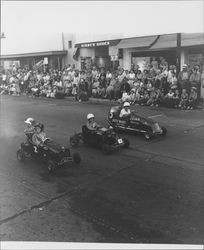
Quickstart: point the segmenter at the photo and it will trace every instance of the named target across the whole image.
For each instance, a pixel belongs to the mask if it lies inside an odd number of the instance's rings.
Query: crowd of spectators
[[[74,96],[77,102],[86,101],[91,97],[96,98],[104,98],[112,100],[116,100],[121,103],[127,101],[132,104],[139,105],[162,106],[179,108],[184,109],[195,109],[201,100],[201,86],[204,86],[204,70],[202,73],[198,64],[191,69],[184,63],[182,70],[177,75],[175,65],[169,65],[163,57],[160,61],[153,58],[152,62],[142,71],[138,65],[134,66],[132,65],[130,70],[125,70],[120,67],[114,70],[106,70],[103,68],[99,69],[94,66],[89,69],[80,71],[73,66],[69,65],[61,70],[50,69],[45,72],[38,70],[31,70],[23,68],[18,68],[14,67],[9,71],[1,73],[0,81],[0,94],[6,94],[18,96],[23,94],[35,97],[62,98],[65,96]]]

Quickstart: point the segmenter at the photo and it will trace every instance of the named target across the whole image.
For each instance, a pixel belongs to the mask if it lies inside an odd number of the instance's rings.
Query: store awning
[[[188,33],[182,33],[181,36],[181,46],[185,47],[186,46],[204,45],[204,33],[196,33],[192,34]]]
[[[177,34],[168,34],[166,35],[160,35],[159,39],[157,41],[150,49],[150,50],[153,49],[161,49],[176,48],[177,44]]]
[[[155,41],[157,38],[157,36],[149,36],[145,37],[140,37],[132,38],[122,39],[120,43],[117,46],[117,47],[122,49],[127,48],[147,48],[151,46]]]
[[[59,51],[51,51],[39,52],[31,53],[19,54],[3,55],[0,56],[0,59],[15,59],[29,57],[34,57],[51,56],[56,55],[58,56],[63,55],[67,55],[67,51],[66,50],[63,50]]]

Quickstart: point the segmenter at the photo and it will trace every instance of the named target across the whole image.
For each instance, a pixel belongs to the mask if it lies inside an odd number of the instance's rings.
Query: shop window
[[[72,41],[68,41],[68,48],[71,49],[72,47]]]

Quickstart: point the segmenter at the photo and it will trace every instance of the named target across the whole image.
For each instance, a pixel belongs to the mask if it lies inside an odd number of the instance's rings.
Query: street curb
[[[104,99],[95,98],[91,97],[88,101],[83,101],[80,103],[92,103],[107,104],[120,105],[120,103],[119,102],[114,100]],[[49,101],[56,100],[71,101],[75,101],[77,103],[79,102],[75,100],[75,98],[71,96],[68,97],[66,97],[63,99],[50,98],[44,97],[39,97],[33,98],[34,100],[38,99],[41,100],[45,100]],[[204,110],[204,104],[202,105],[198,105],[197,109],[195,110]],[[166,110],[170,109],[168,110],[178,110],[180,109],[176,109],[164,107],[159,107]],[[23,96],[18,96],[17,98],[21,97],[28,98],[32,98],[32,96],[31,96],[21,95]],[[12,96],[15,97],[17,96]],[[147,105],[146,107],[148,107]]]

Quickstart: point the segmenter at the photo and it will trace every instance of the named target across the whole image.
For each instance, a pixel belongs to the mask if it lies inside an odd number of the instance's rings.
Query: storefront
[[[62,50],[64,51],[53,51],[45,52],[33,53],[21,54],[7,55],[1,56],[1,65],[2,65],[4,69],[9,69],[13,66],[13,62],[18,62],[18,66],[23,67],[21,68],[26,67],[29,69],[38,68],[38,66],[44,66],[41,68],[48,68],[61,69],[62,67],[62,61],[63,57],[67,55],[67,51]]]
[[[104,68],[108,69],[113,67],[116,64],[113,62],[118,61],[118,51],[113,49],[120,41],[121,40],[111,40],[107,41],[102,41],[87,43],[79,43],[74,46],[80,51],[79,53],[80,63],[81,69],[88,69],[92,67],[93,65],[98,67],[99,68]]]
[[[117,49],[121,51],[122,48],[123,60],[120,61],[120,65],[125,69],[130,69],[132,65],[139,65],[140,69],[143,69],[155,59],[159,64],[163,61],[170,65],[177,65],[178,59],[180,63],[180,68],[184,63],[189,65],[191,67],[196,64],[200,65],[202,67],[204,64],[204,33],[187,34],[183,33],[185,34],[181,34],[181,43],[178,49],[178,40],[177,34],[170,34],[154,36],[138,37],[134,38],[122,39],[120,43],[117,45]]]
[[[183,52],[181,57],[182,63],[188,64],[191,69],[194,65],[198,65],[202,68],[204,65],[204,33],[197,33],[195,34],[182,34],[182,37],[181,44]]]

